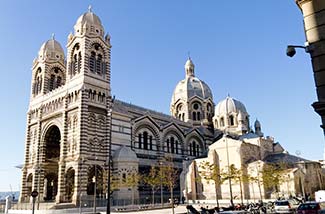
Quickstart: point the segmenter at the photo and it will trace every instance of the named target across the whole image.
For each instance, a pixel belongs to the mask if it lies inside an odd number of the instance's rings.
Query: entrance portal
[[[45,136],[45,160],[44,169],[45,173],[44,184],[44,200],[48,201],[55,200],[55,196],[57,195],[58,187],[58,172],[59,166],[58,164],[60,156],[60,144],[61,136],[60,131],[58,127],[54,125],[49,128]]]

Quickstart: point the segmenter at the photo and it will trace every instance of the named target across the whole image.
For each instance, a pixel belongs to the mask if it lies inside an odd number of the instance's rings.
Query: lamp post
[[[228,175],[229,188],[230,194],[230,200],[231,206],[234,206],[233,201],[232,186],[231,176],[230,172],[231,174],[230,167],[229,154],[228,145],[227,136],[229,135],[225,134],[226,150],[227,159]]]
[[[96,188],[97,184],[97,166],[95,162],[94,168],[95,172],[94,172],[95,174],[93,178],[94,186],[94,200],[93,198],[94,204],[94,209],[93,207],[94,211],[94,214],[96,214],[96,198],[97,192],[96,190],[97,186]],[[97,161],[97,156],[96,159]]]
[[[158,163],[160,167],[159,166],[160,171],[159,169],[160,179],[160,185],[161,199],[161,205],[163,208],[163,192],[162,177],[162,172],[161,168],[163,163],[160,161],[158,161]]]
[[[41,168],[39,164],[38,165],[35,171],[36,171],[38,177],[37,192],[38,192],[37,199],[37,210],[39,210],[40,202],[40,193],[39,195],[40,191],[40,182],[41,172]]]
[[[109,214],[110,214],[110,200],[111,192],[110,194],[111,189],[110,187],[111,183],[110,181],[111,173],[111,155],[112,137],[112,114],[115,97],[114,95],[113,97],[110,103],[112,103],[111,104],[108,109],[108,115],[107,113],[109,120],[109,125],[108,142],[108,157],[107,161],[108,165],[108,169],[107,175],[108,173],[107,184],[107,208],[106,213]]]
[[[79,174],[79,178],[78,176],[79,180],[79,213],[81,214],[82,212],[82,188],[81,181],[82,183],[81,174],[83,162],[84,164],[86,161],[84,157],[81,157],[80,161],[81,163],[80,162]]]

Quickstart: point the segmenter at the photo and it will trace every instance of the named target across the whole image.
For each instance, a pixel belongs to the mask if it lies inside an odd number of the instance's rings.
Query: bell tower
[[[53,34],[51,39],[45,42],[41,47],[38,53],[38,57],[34,59],[32,68],[31,101],[42,95],[46,94],[59,87],[65,84],[66,70],[65,63],[65,59],[64,52],[61,46],[55,39]]]

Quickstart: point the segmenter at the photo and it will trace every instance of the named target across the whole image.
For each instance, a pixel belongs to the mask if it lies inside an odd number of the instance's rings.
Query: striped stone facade
[[[31,95],[27,119],[25,150],[25,162],[22,171],[22,189],[20,197],[20,202],[27,202],[31,200],[30,194],[34,189],[39,192],[38,201],[54,201],[58,203],[70,202],[76,204],[82,199],[92,198],[96,192],[97,197],[107,198],[108,164],[112,165],[112,174],[117,178],[125,176],[125,172],[138,171],[145,174],[152,165],[157,165],[160,159],[167,155],[172,156],[176,167],[182,170],[183,160],[205,155],[207,146],[213,142],[214,136],[214,130],[201,126],[194,127],[192,123],[182,121],[173,117],[121,101],[112,99],[110,84],[110,68],[111,48],[109,35],[104,36],[104,30],[98,17],[90,11],[80,17],[74,27],[75,33],[68,36],[67,53],[66,61],[61,45],[53,38],[43,44],[36,59],[33,63],[32,72]],[[113,197],[117,199],[136,199],[147,194],[145,187],[136,190],[122,187],[114,192]],[[180,194],[180,184],[177,189]]]

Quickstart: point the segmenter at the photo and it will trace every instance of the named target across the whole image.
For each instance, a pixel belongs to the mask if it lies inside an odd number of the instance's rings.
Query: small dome
[[[237,100],[228,96],[223,100],[218,103],[215,108],[215,115],[226,115],[230,113],[237,113],[241,112],[243,114],[248,115],[248,114],[244,105],[244,104]]]
[[[113,158],[114,161],[121,162],[138,162],[138,159],[135,152],[130,149],[129,147],[123,146],[122,147],[115,151]]]
[[[92,12],[91,7],[89,7],[89,10],[78,18],[76,23],[74,27],[75,31],[75,35],[81,35],[85,32],[88,31],[95,34],[100,34],[102,37],[104,33],[104,29],[100,20],[98,16]]]
[[[193,68],[193,70],[195,66],[190,57],[186,62],[185,65],[185,69],[189,68]]]
[[[261,128],[261,126],[260,122],[256,119],[255,124],[254,122],[254,127],[257,128]]]
[[[40,49],[38,53],[38,58],[42,60],[50,59],[51,60],[64,60],[64,53],[63,49],[59,43],[54,38],[54,36],[52,36],[52,38],[43,44]]]

